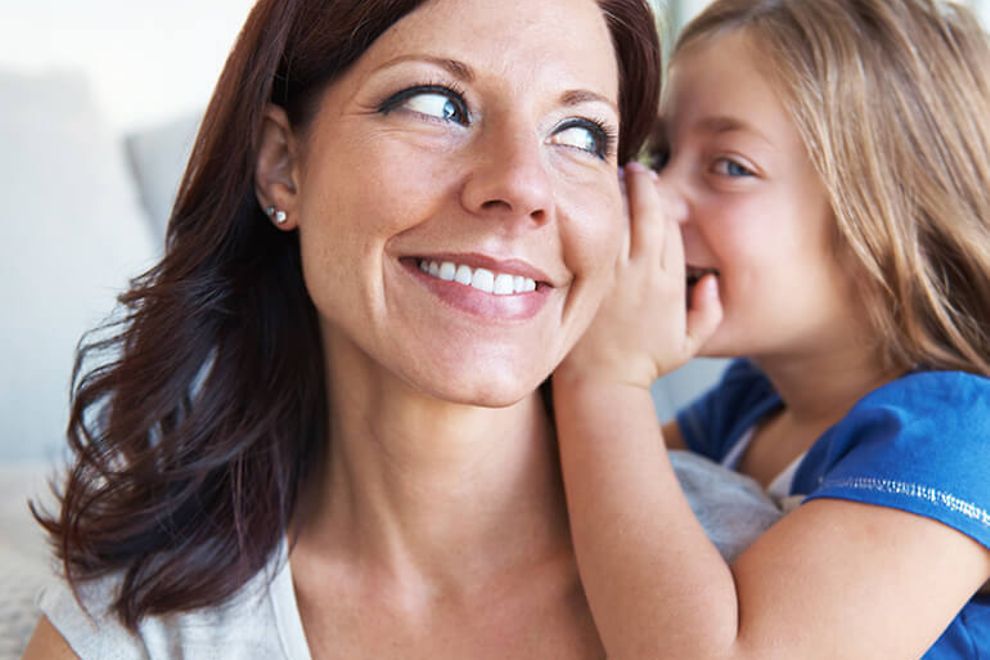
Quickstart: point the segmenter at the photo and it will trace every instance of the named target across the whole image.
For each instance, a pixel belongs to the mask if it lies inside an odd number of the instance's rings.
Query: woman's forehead
[[[579,84],[615,101],[618,94],[618,67],[608,28],[600,8],[594,0],[501,0],[497,3],[486,0],[431,0],[404,17],[383,34],[358,61],[357,66],[367,72],[400,58],[415,58],[443,60],[473,76],[497,76],[538,81],[557,80],[564,84]]]

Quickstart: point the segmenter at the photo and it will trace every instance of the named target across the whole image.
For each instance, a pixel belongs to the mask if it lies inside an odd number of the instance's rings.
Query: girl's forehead
[[[767,135],[777,133],[779,128],[792,123],[775,87],[764,71],[757,47],[745,33],[736,31],[700,40],[679,51],[672,61],[660,108],[668,131],[697,127],[728,129],[735,124],[751,125]]]

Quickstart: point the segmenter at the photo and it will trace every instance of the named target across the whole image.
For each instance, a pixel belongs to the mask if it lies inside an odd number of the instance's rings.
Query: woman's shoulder
[[[239,659],[296,657],[288,653],[282,621],[288,612],[296,611],[287,564],[279,558],[222,604],[190,611],[147,616],[133,632],[124,625],[113,612],[113,605],[124,576],[121,572],[79,583],[75,593],[64,580],[52,581],[41,593],[38,603],[42,613],[80,658],[212,658],[219,657]]]

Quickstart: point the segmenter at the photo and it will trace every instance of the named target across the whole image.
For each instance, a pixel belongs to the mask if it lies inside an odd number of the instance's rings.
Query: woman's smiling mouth
[[[445,255],[444,256],[400,258],[402,265],[443,302],[462,311],[491,320],[517,321],[532,318],[542,309],[555,287],[547,281],[547,276],[522,262],[514,260],[501,261],[478,255]]]
[[[520,275],[494,272],[484,268],[472,268],[465,264],[459,264],[449,261],[438,262],[425,259],[421,259],[418,264],[421,271],[441,280],[449,282],[453,281],[495,295],[509,295],[533,292],[538,287],[534,279]]]

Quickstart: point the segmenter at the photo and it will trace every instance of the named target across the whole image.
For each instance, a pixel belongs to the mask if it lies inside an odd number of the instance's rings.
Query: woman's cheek
[[[575,261],[572,272],[587,280],[602,281],[603,287],[610,278],[611,272],[627,231],[628,220],[624,216],[621,194],[617,184],[613,186],[603,185],[579,197],[579,203],[567,212],[571,230],[566,240]]]

